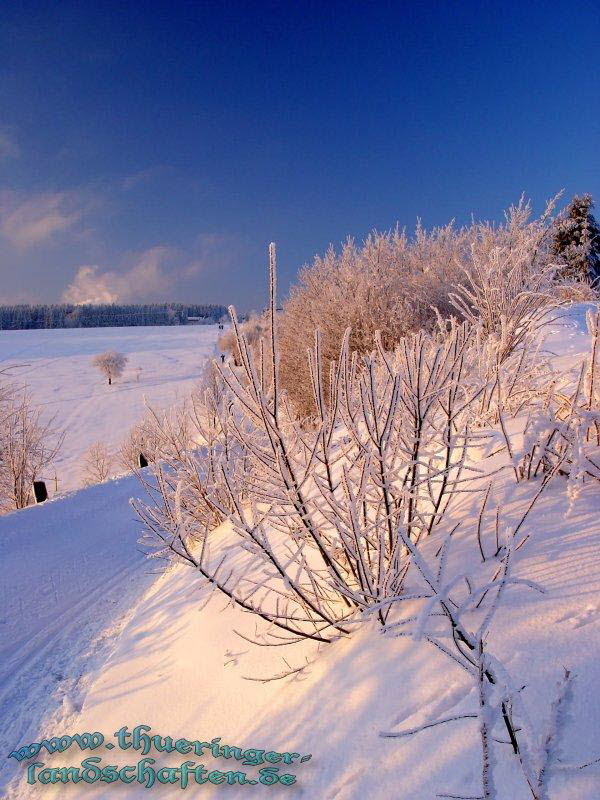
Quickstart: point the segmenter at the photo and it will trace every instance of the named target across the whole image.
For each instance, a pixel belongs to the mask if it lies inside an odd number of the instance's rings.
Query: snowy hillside
[[[62,500],[0,519],[3,579],[10,612],[3,622],[9,631],[3,648],[2,741],[6,751],[49,736],[99,731],[110,745],[82,753],[77,746],[51,756],[45,750],[20,764],[10,759],[10,771],[18,774],[5,795],[11,800],[60,797],[140,798],[148,795],[142,783],[27,785],[26,770],[35,760],[47,766],[78,766],[85,757],[100,757],[103,764],[134,765],[143,757],[142,751],[111,749],[116,730],[147,724],[152,734],[207,743],[202,755],[149,751],[155,767],[179,766],[187,759],[210,770],[242,770],[254,779],[266,765],[297,776],[294,786],[188,785],[189,796],[303,797],[318,800],[423,800],[436,797],[478,797],[481,793],[481,753],[476,716],[479,700],[470,675],[427,641],[387,635],[373,622],[366,622],[352,636],[329,645],[301,644],[282,647],[257,647],[235,633],[254,638],[261,624],[216,593],[209,601],[208,589],[191,569],[178,565],[152,582],[144,574],[158,562],[143,562],[134,543],[139,530],[125,499],[140,492],[133,479],[125,479],[74,494]],[[595,483],[584,483],[575,506],[570,508],[566,480],[556,477],[524,521],[512,564],[512,578],[536,583],[544,593],[524,584],[508,586],[485,643],[519,684],[522,701],[541,748],[565,667],[573,675],[566,711],[554,720],[559,768],[552,770],[548,797],[554,800],[593,800],[600,796],[600,767],[576,768],[600,757],[600,698],[597,688],[600,677],[600,497]],[[502,507],[502,526],[515,526],[540,486],[536,481],[515,484],[508,468],[494,477],[492,504],[483,517],[482,547],[489,555],[495,548],[494,509]],[[481,504],[466,494],[453,509],[450,524],[461,521],[448,561],[448,569],[473,575],[482,567],[473,534]],[[581,308],[553,331],[546,344],[554,363],[575,376],[589,344]],[[507,756],[494,765],[499,800],[526,800],[530,795],[515,760]],[[248,766],[210,754],[209,744],[216,736],[222,745],[297,755],[292,767],[255,757]],[[215,560],[223,553],[241,576],[248,553],[231,547],[231,528],[227,522],[212,534]],[[180,787],[156,783],[151,791],[161,798],[180,797]],[[442,541],[435,532],[422,550],[424,559],[433,558]],[[399,735],[438,719],[464,717],[408,736]],[[506,463],[506,454],[485,460],[483,467],[490,475]],[[305,664],[305,669],[283,680],[268,680]],[[417,601],[402,611],[408,616],[420,609]],[[419,576],[414,569],[411,586],[418,592]],[[53,700],[49,707],[44,694],[53,688]],[[11,598],[24,597],[18,609]]]
[[[0,720],[0,749],[8,753],[21,738],[36,734],[41,718],[57,706],[64,712],[79,708],[85,696],[91,670],[102,663],[111,651],[118,631],[153,578],[151,566],[136,546],[138,531],[128,500],[139,491],[137,478],[127,477],[74,493],[45,504],[0,517]],[[0,787],[12,765],[3,758],[0,762]]]
[[[64,445],[49,474],[48,489],[53,492],[55,471],[59,481],[59,493],[81,486],[81,464],[86,451],[94,442],[101,441],[109,448],[116,449],[133,425],[143,417],[146,403],[155,408],[166,408],[187,395],[200,374],[207,358],[214,355],[219,331],[217,325],[203,326],[178,326],[0,331],[0,368],[11,368],[9,373],[17,381],[30,387],[35,405],[41,406],[48,416],[56,415],[56,426],[66,431]],[[110,387],[91,363],[94,356],[108,350],[121,351],[128,359],[124,375]]]

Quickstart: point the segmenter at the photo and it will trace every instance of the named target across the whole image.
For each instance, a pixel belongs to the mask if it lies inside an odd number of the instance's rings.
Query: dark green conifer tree
[[[561,265],[556,278],[562,279],[591,282],[598,288],[600,281],[600,227],[591,212],[593,205],[592,198],[588,193],[581,196],[575,196],[564,214],[556,220],[552,246],[553,254],[559,257]]]

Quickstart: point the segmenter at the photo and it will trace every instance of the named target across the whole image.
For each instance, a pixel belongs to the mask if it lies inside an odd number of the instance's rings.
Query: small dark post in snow
[[[36,504],[42,503],[48,499],[48,494],[45,482],[40,480],[38,481],[33,481],[33,490]]]
[[[139,468],[143,468],[147,467],[149,462],[148,461],[144,454],[140,452],[139,455]]]

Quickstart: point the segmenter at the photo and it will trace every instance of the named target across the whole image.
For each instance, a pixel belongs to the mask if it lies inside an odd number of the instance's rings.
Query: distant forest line
[[[15,329],[39,329],[105,327],[195,324],[216,322],[228,312],[224,306],[211,304],[196,304],[165,303],[140,305],[102,304],[13,305],[0,306],[0,330]]]

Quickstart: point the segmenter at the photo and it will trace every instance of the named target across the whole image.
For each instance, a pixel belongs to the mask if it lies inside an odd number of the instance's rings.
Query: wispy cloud
[[[118,268],[103,270],[97,265],[84,265],[78,268],[73,280],[64,291],[62,297],[63,301],[77,304],[92,303],[164,301],[187,296],[198,291],[198,276],[225,272],[240,254],[240,243],[237,238],[211,234],[202,234],[196,239],[190,253],[162,244],[125,257]]]
[[[72,283],[63,291],[63,301],[77,304],[90,303],[104,303],[164,299],[171,279],[168,262],[174,252],[170,247],[158,246],[149,249],[140,254],[129,268],[121,272],[113,270],[101,271],[97,265],[86,265],[79,268]]]
[[[81,219],[83,211],[76,197],[71,192],[44,192],[24,197],[12,191],[0,192],[0,235],[17,248],[25,249],[46,243],[57,235],[70,229]]]
[[[18,158],[20,154],[20,148],[11,132],[0,127],[0,162],[14,158]]]
[[[243,250],[242,243],[237,236],[207,233],[197,236],[191,249],[191,255],[180,271],[181,277],[187,279],[196,277],[200,275],[216,271],[221,272],[228,269],[240,256]]]
[[[137,172],[127,176],[122,181],[122,189],[125,191],[130,191],[135,189],[152,181],[169,172],[169,168],[165,165],[157,165]]]

